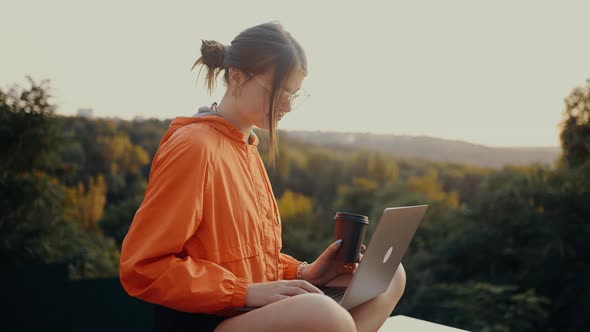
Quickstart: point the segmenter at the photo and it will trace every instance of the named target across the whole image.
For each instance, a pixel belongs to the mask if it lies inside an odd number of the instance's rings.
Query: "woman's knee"
[[[400,264],[386,292],[388,296],[393,298],[398,301],[402,296],[404,292],[406,284],[406,275],[404,267]]]
[[[302,294],[278,301],[256,310],[225,320],[215,331],[234,331],[238,330],[249,331],[281,331],[286,332],[295,331],[318,332],[334,332],[338,331],[351,332],[356,331],[354,320],[348,311],[343,308],[333,300],[325,295],[315,294]]]
[[[349,312],[332,299],[324,295],[316,294],[304,294],[293,297],[294,304],[297,305],[298,310],[303,310],[302,316],[309,325],[310,329],[307,331],[356,331],[354,321]]]

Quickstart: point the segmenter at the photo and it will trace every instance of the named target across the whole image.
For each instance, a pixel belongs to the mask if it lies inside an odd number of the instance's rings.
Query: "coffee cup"
[[[360,250],[369,221],[368,216],[343,212],[337,212],[334,218],[335,224],[335,236],[336,240],[342,239],[340,247],[336,253],[335,259],[344,263],[357,263],[360,256]]]

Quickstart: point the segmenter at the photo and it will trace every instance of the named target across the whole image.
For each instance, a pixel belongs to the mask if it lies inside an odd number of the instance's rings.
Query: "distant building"
[[[112,117],[114,116],[110,116],[108,117],[101,117],[101,119],[106,120],[113,121],[111,122],[119,123],[120,121],[124,121],[124,119],[122,119],[119,117],[116,116]]]
[[[352,134],[346,134],[344,137],[344,142],[348,144],[352,144],[356,142],[356,135]]]
[[[79,108],[77,112],[77,116],[80,117],[88,118],[89,119],[93,118],[93,109],[91,108]]]

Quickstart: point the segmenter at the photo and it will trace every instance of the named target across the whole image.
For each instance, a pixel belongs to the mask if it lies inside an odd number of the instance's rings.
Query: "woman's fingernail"
[[[342,239],[338,239],[340,240],[335,241],[335,244],[340,244],[342,241]]]

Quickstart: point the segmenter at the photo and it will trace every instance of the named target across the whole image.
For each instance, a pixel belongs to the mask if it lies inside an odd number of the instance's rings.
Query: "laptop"
[[[427,205],[386,208],[381,217],[371,238],[361,261],[347,287],[339,287],[327,285],[317,287],[347,310],[348,310],[368,301],[385,292],[389,286],[406,251],[427,209]],[[248,311],[258,309],[255,307],[232,308],[238,311]]]

